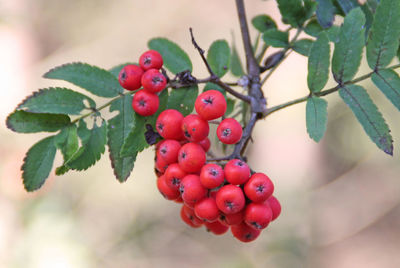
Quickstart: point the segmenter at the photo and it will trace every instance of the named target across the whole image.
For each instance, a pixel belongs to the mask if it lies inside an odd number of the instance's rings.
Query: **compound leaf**
[[[133,119],[133,125],[124,140],[120,152],[120,157],[136,157],[137,153],[142,151],[150,145],[146,142],[145,135],[146,127],[145,129],[146,122],[146,118],[135,113],[134,112]]]
[[[317,97],[311,97],[307,99],[306,108],[306,121],[307,131],[309,135],[314,141],[319,142],[323,136],[326,130],[327,124],[327,103],[324,99]]]
[[[15,132],[24,133],[49,132],[54,132],[70,124],[70,120],[69,116],[60,114],[36,113],[30,113],[25,111],[17,110],[12,113],[7,117],[6,122],[7,127],[11,130]]]
[[[172,89],[169,96],[167,105],[167,109],[175,109],[179,111],[185,116],[189,114],[193,111],[195,99],[197,98],[198,94],[198,87],[199,86],[195,85],[194,86],[178,88],[176,89]]]
[[[400,109],[400,78],[398,74],[394,71],[390,69],[383,69],[372,75],[372,80],[374,83],[384,94],[392,103],[399,111]]]
[[[289,39],[288,41],[289,36],[288,32],[283,32],[276,29],[272,29],[265,32],[264,32],[262,37],[265,43],[270,46],[275,47],[287,47],[289,44]]]
[[[318,5],[316,11],[317,19],[320,25],[324,28],[328,28],[332,26],[334,19],[335,8],[331,0],[317,0]]]
[[[318,38],[311,47],[310,54],[308,61],[308,76],[307,78],[308,86],[311,92],[317,92],[321,91],[326,84],[328,80],[329,76],[330,54],[330,50],[329,41],[328,37],[325,32],[322,32]]]
[[[310,49],[314,42],[313,40],[309,39],[303,39],[296,41],[293,45],[293,50],[300,54],[304,56],[309,56],[310,52]]]

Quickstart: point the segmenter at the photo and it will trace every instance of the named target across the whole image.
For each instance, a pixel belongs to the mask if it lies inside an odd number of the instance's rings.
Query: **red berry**
[[[156,170],[162,174],[164,174],[167,168],[168,168],[168,164],[165,160],[160,157],[156,157],[158,156],[156,154],[155,161],[155,166]]]
[[[197,143],[203,148],[205,152],[208,152],[209,148],[210,150],[211,144],[211,143],[208,137],[207,137],[204,139]]]
[[[139,61],[140,66],[143,70],[154,69],[159,69],[162,67],[163,63],[163,59],[161,55],[158,51],[152,50],[150,50],[145,52],[140,56]]]
[[[244,208],[245,202],[245,198],[243,192],[241,188],[237,186],[228,184],[219,189],[216,195],[216,202],[218,207],[223,213],[228,214],[232,214],[236,213],[240,211]]]
[[[185,176],[181,182],[179,190],[181,194],[182,198],[186,205],[190,206],[188,207],[192,207],[196,204],[195,203],[199,201],[205,197],[207,193],[207,189],[200,183],[200,179],[198,175],[190,174]]]
[[[186,173],[180,168],[179,164],[175,163],[169,165],[165,172],[166,182],[166,183],[170,188],[179,190],[180,184],[183,179],[186,175]]]
[[[165,175],[161,175],[157,180],[157,187],[160,192],[163,196],[165,198],[169,200],[174,200],[178,198],[180,194],[179,190],[175,189],[172,189],[166,184]]]
[[[216,164],[211,163],[203,166],[201,170],[200,176],[200,180],[203,185],[207,188],[212,189],[217,187],[221,185],[224,181],[224,174],[223,170],[220,166]]]
[[[161,73],[156,69],[148,69],[143,75],[141,79],[142,87],[143,85],[144,90],[148,91],[152,93],[156,93],[161,91],[166,88],[167,81],[164,75]]]
[[[215,199],[211,197],[209,197],[203,199],[195,204],[194,207],[195,215],[199,218],[205,221],[212,222],[216,221],[218,218],[220,213],[218,207],[217,207]]]
[[[274,221],[280,215],[281,211],[281,207],[280,203],[277,198],[276,198],[273,196],[271,196],[267,201],[272,211],[272,216],[273,214],[271,221]]]
[[[184,135],[189,141],[194,142],[199,142],[206,138],[208,136],[209,132],[209,127],[208,122],[203,119],[198,115],[194,114],[190,114],[183,119],[182,124],[182,129],[184,133]]]
[[[178,141],[170,139],[167,139],[162,142],[158,147],[157,152],[157,157],[159,157],[163,159],[167,164],[176,163],[178,159],[178,153],[181,147],[180,143]]]
[[[243,161],[238,159],[232,159],[225,165],[224,169],[224,173],[226,180],[230,183],[235,185],[239,185],[247,182],[250,176],[250,169],[248,165]]]
[[[231,226],[231,231],[234,237],[243,242],[250,242],[254,240],[258,237],[261,232],[261,230],[258,230],[251,227],[244,223],[240,223],[242,224]]]
[[[201,170],[202,167],[205,163],[206,159],[206,155],[204,151],[201,146],[195,143],[188,143],[183,145],[179,151],[178,156],[178,162],[180,166],[185,172],[190,173],[195,173]]]
[[[242,128],[238,121],[232,118],[226,118],[218,125],[217,130],[217,135],[220,141],[225,144],[234,144],[236,143],[241,139],[242,135]]]
[[[268,204],[256,203],[251,203],[246,206],[244,220],[246,224],[256,229],[263,229],[267,227],[271,221],[272,217],[272,211],[269,205]]]
[[[220,235],[226,233],[228,231],[229,227],[224,225],[217,221],[213,222],[205,222],[204,224],[207,229],[207,231],[209,231],[217,235]]]
[[[244,210],[242,210],[238,212],[233,214],[225,214],[221,213],[218,220],[223,224],[228,225],[226,226],[237,225],[244,221]]]
[[[127,65],[120,71],[119,76],[119,82],[122,87],[128,90],[132,91],[140,88],[141,86],[141,79],[144,72],[143,71],[139,66],[135,65]]]
[[[156,124],[156,128],[158,132],[163,138],[168,139],[172,139],[179,140],[183,138],[183,132],[181,129],[182,121],[184,117],[183,116],[179,111],[172,109],[167,109],[160,113],[157,119]]]
[[[205,120],[211,120],[216,119],[224,115],[227,108],[227,104],[225,98],[222,93],[216,90],[209,90],[204,92],[198,96],[195,102],[195,109],[198,114]]]
[[[181,196],[180,195],[177,199],[173,200],[174,202],[179,203],[183,203],[183,200]]]
[[[203,222],[195,216],[193,209],[190,208],[185,205],[183,205],[181,209],[180,214],[181,218],[185,223],[194,228],[198,228],[198,227],[202,226]]]
[[[140,115],[145,116],[149,116],[155,114],[159,106],[159,99],[157,95],[143,90],[139,90],[134,96],[132,102],[132,106],[134,111]]]
[[[272,194],[274,190],[274,186],[272,182],[269,178],[269,177],[262,173],[254,173],[247,182],[244,187],[244,191],[247,197],[254,202],[259,203],[263,202],[269,198]]]

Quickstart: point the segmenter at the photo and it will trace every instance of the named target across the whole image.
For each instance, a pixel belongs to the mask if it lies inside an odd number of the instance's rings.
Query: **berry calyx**
[[[144,70],[155,69],[159,69],[161,68],[163,64],[163,60],[162,56],[158,51],[154,50],[150,50],[145,52],[140,56],[139,61],[140,67]]]
[[[120,85],[125,89],[131,91],[138,89],[141,87],[141,79],[144,72],[140,67],[136,65],[131,64],[123,67],[123,68],[120,72],[118,78]]]
[[[236,213],[240,211],[244,208],[245,202],[245,198],[242,189],[239,187],[234,185],[228,184],[219,189],[216,195],[216,203],[218,207],[223,213],[228,214],[232,214]]]
[[[183,145],[179,151],[178,156],[178,162],[180,166],[185,172],[190,173],[195,173],[201,170],[202,167],[205,163],[206,159],[206,155],[204,151],[201,146],[195,143],[188,143]]]
[[[209,90],[200,94],[197,98],[195,102],[195,109],[198,114],[205,120],[211,120],[216,119],[224,115],[227,108],[227,104],[225,98],[222,93],[216,90]]]
[[[169,139],[161,142],[161,143],[158,147],[156,154],[157,154],[157,157],[161,158],[168,164],[174,163],[177,162],[178,158],[178,153],[181,147],[180,143],[175,140]]]
[[[149,69],[143,74],[141,79],[141,83],[144,89],[145,90],[152,93],[156,93],[161,91],[166,88],[167,81],[165,76],[156,69]]]
[[[236,119],[231,118],[227,118],[223,120],[222,120],[217,129],[217,135],[220,141],[225,144],[234,144],[238,142],[241,139],[242,135],[242,128],[240,124]]]
[[[221,235],[227,232],[229,228],[229,227],[224,225],[217,221],[213,222],[205,222],[204,224],[207,230],[215,234],[216,235]]]
[[[159,106],[159,99],[157,95],[152,93],[150,93],[144,90],[139,90],[134,96],[132,102],[132,106],[134,111],[140,115],[143,116],[149,116],[155,114]]]
[[[239,159],[232,159],[225,165],[224,170],[224,174],[227,181],[232,184],[237,185],[243,184],[247,182],[249,180],[250,174],[250,169],[248,165],[243,161]]]
[[[203,119],[198,115],[194,114],[190,114],[183,119],[182,124],[182,130],[186,139],[192,142],[199,142],[203,140],[208,136],[209,132],[209,127],[208,122]]]
[[[182,114],[178,111],[173,109],[167,109],[160,113],[157,119],[156,124],[156,128],[158,132],[163,138],[168,139],[172,139],[179,140],[183,138],[183,133],[181,129],[182,121],[184,118]]]
[[[165,172],[166,183],[170,188],[174,189],[179,190],[180,184],[183,179],[187,174],[180,168],[179,164],[175,163],[169,165]]]
[[[211,163],[204,165],[201,170],[200,176],[200,180],[204,187],[211,189],[215,188],[221,185],[224,181],[224,172],[221,166],[220,166],[216,164]]]
[[[233,214],[225,214],[221,213],[219,217],[218,221],[225,225],[229,226],[233,225],[237,225],[244,221],[244,210],[242,210],[238,212]]]

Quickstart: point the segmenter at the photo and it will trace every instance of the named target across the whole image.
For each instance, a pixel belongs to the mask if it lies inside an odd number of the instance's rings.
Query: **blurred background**
[[[26,193],[22,184],[20,167],[26,150],[43,136],[42,134],[16,134],[7,129],[4,122],[7,116],[23,98],[40,88],[68,84],[41,78],[42,74],[54,66],[76,61],[86,62],[107,69],[124,62],[135,61],[147,48],[146,43],[150,38],[162,36],[177,42],[192,58],[195,77],[206,77],[206,70],[190,41],[188,28],[193,27],[198,43],[205,49],[216,39],[234,40],[243,57],[234,1],[134,0],[109,1],[105,0],[0,0],[0,182],[0,267],[255,267],[333,267],[337,268],[358,267],[400,267],[400,162],[398,154],[400,134],[399,113],[369,81],[363,83],[376,102],[391,128],[395,143],[395,157],[390,157],[379,151],[366,135],[351,112],[340,100],[337,94],[329,95],[329,121],[326,136],[317,144],[308,137],[305,126],[305,103],[275,113],[256,126],[253,137],[254,142],[249,149],[249,162],[253,169],[268,174],[275,184],[275,194],[281,202],[283,209],[281,217],[269,226],[256,241],[248,244],[240,243],[229,233],[219,237],[209,234],[203,229],[192,229],[180,221],[178,205],[163,199],[156,189],[153,167],[153,150],[148,150],[140,154],[132,174],[126,183],[121,184],[114,179],[107,153],[103,156],[99,163],[85,172],[70,172],[58,178],[51,174],[43,188],[33,193]],[[263,88],[269,105],[275,105],[307,94],[306,71],[307,59],[293,52]],[[275,1],[247,0],[248,18],[267,12],[280,21]],[[358,74],[369,72],[365,64]],[[54,165],[60,164],[62,160],[58,154]],[[233,77],[226,76],[226,80],[233,81]]]

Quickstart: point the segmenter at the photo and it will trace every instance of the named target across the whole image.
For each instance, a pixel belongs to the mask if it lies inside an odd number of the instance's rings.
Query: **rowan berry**
[[[196,228],[201,227],[203,223],[194,213],[193,209],[190,208],[184,204],[181,208],[180,214],[181,218],[185,223],[194,228]]]
[[[222,120],[220,124],[218,125],[217,130],[217,135],[220,141],[225,144],[234,144],[238,142],[241,138],[242,136],[242,128],[240,124],[236,119],[231,118],[227,118],[223,120]]]
[[[212,189],[217,187],[221,185],[224,181],[224,172],[221,166],[220,166],[216,164],[210,163],[205,165],[201,168],[200,179],[201,183],[207,188]]]
[[[218,207],[217,207],[215,199],[211,197],[207,197],[209,198],[204,198],[196,203],[194,206],[194,211],[196,216],[201,219],[205,221],[212,222],[216,221],[218,218],[220,213]]]
[[[158,157],[162,158],[168,164],[174,163],[177,162],[178,158],[178,153],[181,147],[180,143],[178,141],[170,139],[166,139],[168,140],[161,141],[163,142],[159,145],[156,153]]]
[[[161,68],[163,64],[163,60],[162,56],[158,51],[154,50],[150,50],[145,52],[140,56],[139,61],[140,67],[144,70],[155,69],[159,69]]]
[[[178,198],[180,194],[179,190],[177,189],[173,189],[169,187],[168,186],[166,183],[166,179],[165,175],[163,175],[157,178],[157,187],[159,191],[163,196],[165,198],[169,200],[174,200]]]
[[[271,221],[274,221],[280,215],[281,211],[281,207],[280,203],[276,197],[272,196],[267,199],[267,203],[268,203],[272,211],[272,216],[273,214]]]
[[[246,224],[256,229],[263,229],[267,227],[268,226],[272,219],[273,214],[271,209],[269,205],[268,204],[258,203],[251,203],[246,206],[244,220]]]
[[[180,184],[180,186],[179,190],[181,194],[182,198],[184,202],[187,206],[192,207],[196,204],[195,203],[199,201],[205,197],[207,193],[207,189],[200,183],[200,180],[199,176],[193,174],[189,174],[184,177]]]
[[[203,151],[208,152],[211,146],[211,143],[208,137],[206,137],[206,138],[202,140],[200,142],[196,142],[205,150]]]
[[[165,172],[166,182],[166,183],[170,188],[179,190],[180,184],[183,179],[186,175],[186,173],[180,168],[179,164],[175,163],[173,163],[169,165]]]
[[[222,93],[216,90],[209,90],[200,94],[197,98],[195,102],[195,109],[199,116],[206,120],[211,120],[219,118],[225,114],[227,108],[227,104],[225,98]]]
[[[165,76],[156,69],[149,69],[142,75],[141,82],[143,89],[147,91],[152,93],[156,93],[161,91],[166,88],[167,81]]]
[[[160,113],[157,119],[156,124],[156,128],[158,132],[163,138],[168,139],[172,139],[179,140],[183,138],[183,132],[181,129],[182,121],[184,117],[183,116],[179,111],[172,109],[167,109]]]
[[[149,116],[155,114],[159,106],[159,99],[157,95],[143,90],[138,90],[140,91],[136,92],[133,98],[132,103],[133,110],[137,113],[142,116]]]
[[[140,67],[136,65],[131,64],[123,67],[123,68],[120,72],[118,78],[120,84],[123,88],[128,90],[131,91],[138,89],[141,87],[141,79],[144,72]]]
[[[225,225],[229,226],[233,225],[237,225],[244,221],[244,210],[242,210],[238,212],[233,214],[227,214],[221,213],[219,217],[218,221]]]
[[[215,222],[205,222],[204,224],[207,230],[215,234],[216,235],[221,235],[227,232],[229,228],[229,227],[222,224],[218,221],[213,221]]]
[[[242,222],[241,224],[231,226],[231,231],[234,237],[243,242],[249,242],[253,241],[258,237],[261,232],[261,230],[255,229]]]
[[[263,202],[269,198],[272,194],[274,190],[274,186],[272,182],[269,178],[269,177],[262,173],[254,173],[246,183],[244,187],[244,191],[247,197],[254,202],[258,203]]]
[[[209,132],[209,127],[208,122],[203,119],[198,115],[194,114],[190,114],[185,117],[182,122],[182,130],[184,134],[185,138],[192,142],[199,142],[203,140],[208,136]]]
[[[216,195],[216,202],[217,206],[223,213],[228,214],[233,214],[238,212],[244,208],[245,202],[245,198],[242,189],[239,187],[234,185],[228,184],[219,189]]]
[[[179,151],[178,156],[178,162],[180,166],[185,172],[190,173],[195,173],[201,170],[202,167],[205,163],[206,159],[206,155],[204,151],[201,146],[195,143],[188,143],[183,145]]]
[[[163,158],[159,157],[156,154],[155,161],[155,166],[156,170],[162,174],[164,174],[167,168],[168,168],[168,164]]]
[[[227,181],[232,184],[237,185],[243,184],[247,182],[250,176],[250,169],[248,165],[243,161],[239,159],[232,159],[225,165],[224,170],[224,174]]]

